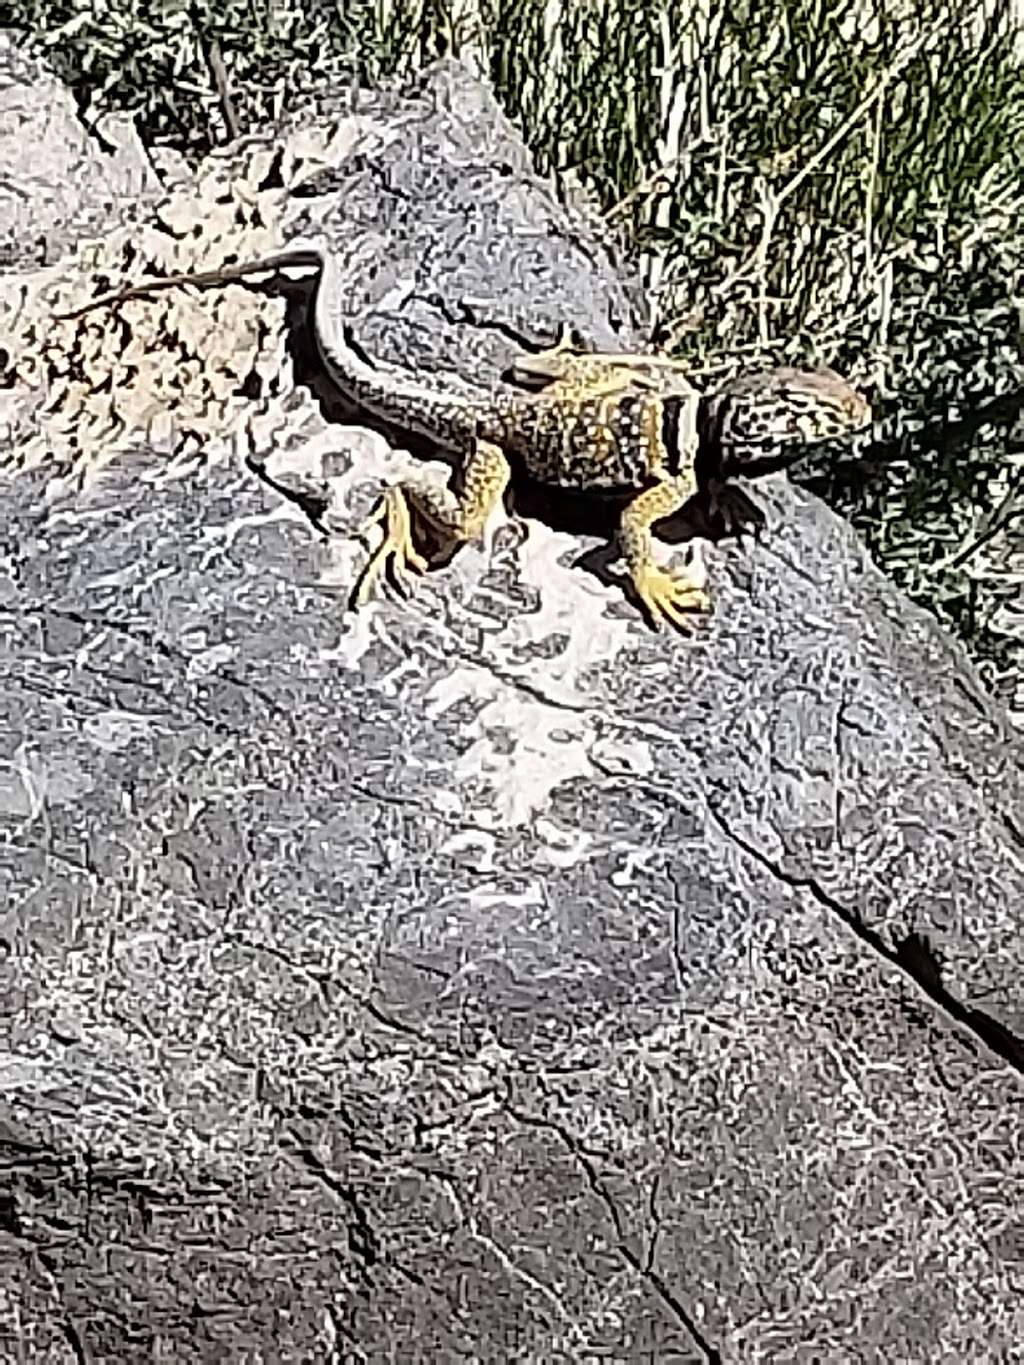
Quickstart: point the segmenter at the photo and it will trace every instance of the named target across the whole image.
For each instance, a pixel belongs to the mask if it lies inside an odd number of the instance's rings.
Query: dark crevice
[[[48,616],[90,629],[102,627],[139,647],[147,649],[185,669],[190,662],[188,655],[174,648],[157,636],[127,625],[122,621],[100,615],[93,616],[71,609],[61,609],[38,604],[27,604],[20,609],[23,615],[45,622]],[[288,722],[291,715],[282,709],[271,695],[230,669],[220,667],[210,671],[210,676],[239,689],[246,695],[258,698],[276,718]],[[145,689],[148,685],[145,680],[125,675],[119,677],[108,669],[100,670],[92,669],[93,675],[106,677]],[[205,722],[213,726],[213,721],[206,716]]]
[[[558,1137],[579,1165],[591,1190],[605,1208],[616,1238],[618,1253],[639,1278],[650,1287],[667,1310],[687,1333],[711,1365],[721,1365],[721,1353],[704,1335],[682,1301],[659,1274],[642,1260],[630,1247],[619,1207],[607,1190],[593,1161],[566,1127],[554,1120],[525,1112],[506,1101],[502,1107],[509,1116],[524,1126],[546,1130]]]
[[[61,1318],[60,1329],[78,1365],[92,1365],[92,1354],[76,1325],[65,1301],[59,1263],[56,1257],[41,1250],[38,1256],[39,1263],[50,1278],[61,1307]]]
[[[500,319],[483,317],[475,307],[463,301],[449,301],[435,291],[420,295],[420,301],[437,312],[450,326],[457,327],[468,325],[476,331],[489,331],[499,334],[518,348],[530,352],[538,352],[556,344],[558,337],[553,335],[547,342],[528,337],[511,324]]]
[[[74,1324],[69,1318],[65,1317],[62,1327],[64,1336],[77,1362],[81,1365],[90,1365],[91,1357],[80,1334]]]
[[[867,925],[853,912],[825,891],[815,879],[786,871],[783,867],[733,830],[719,810],[709,803],[707,808],[722,832],[761,866],[792,889],[807,892],[817,904],[839,918],[863,944],[906,975],[953,1020],[972,1033],[999,1057],[1024,1076],[1024,1041],[991,1015],[965,1004],[944,987],[940,962],[924,935],[912,931],[893,947],[889,946],[881,934]]]
[[[365,1281],[369,1284],[373,1281],[370,1272],[382,1259],[380,1247],[374,1230],[351,1185],[339,1180],[331,1174],[317,1156],[308,1147],[302,1146],[294,1149],[294,1155],[309,1172],[317,1177],[339,1200],[346,1208],[351,1216],[347,1229],[349,1249],[359,1264]]]

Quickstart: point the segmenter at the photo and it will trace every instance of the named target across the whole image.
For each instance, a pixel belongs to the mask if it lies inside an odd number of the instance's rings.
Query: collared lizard
[[[320,243],[300,241],[277,255],[208,272],[164,277],[95,298],[81,308],[57,316],[71,319],[95,308],[181,285],[211,286],[286,268],[311,267],[320,272],[312,318],[317,345],[331,380],[366,411],[390,425],[425,436],[461,457],[458,493],[445,486],[396,485],[387,489],[360,533],[381,522],[385,536],[364,569],[354,602],[361,607],[388,562],[399,581],[406,570],[425,572],[429,563],[414,545],[410,509],[447,542],[460,545],[480,537],[516,466],[541,484],[605,495],[631,495],[619,518],[618,541],[635,592],[657,627],[662,617],[679,628],[688,609],[709,607],[709,599],[691,573],[659,567],[652,554],[652,525],[677,513],[697,490],[702,433],[715,443],[714,462],[733,444],[754,452],[835,437],[865,425],[871,418],[867,401],[832,371],[774,371],[747,377],[711,396],[699,396],[677,362],[662,357],[611,353],[573,355],[563,345],[517,360],[512,371],[520,386],[475,387],[453,374],[422,380],[394,367],[369,363],[347,340],[342,308],[345,286],[335,255]]]

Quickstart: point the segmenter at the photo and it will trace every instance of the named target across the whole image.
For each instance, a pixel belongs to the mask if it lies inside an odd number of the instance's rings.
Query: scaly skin
[[[563,344],[515,361],[511,372],[519,386],[475,387],[453,374],[423,380],[395,367],[371,364],[348,342],[343,311],[346,288],[334,256],[321,243],[301,242],[275,256],[199,274],[166,277],[98,298],[64,317],[77,317],[93,308],[184,285],[212,286],[290,267],[316,268],[320,275],[314,308],[314,330],[325,367],[339,389],[385,423],[420,434],[456,452],[462,460],[459,494],[439,485],[407,484],[388,489],[359,533],[381,523],[385,533],[355,588],[355,606],[363,606],[389,563],[396,578],[425,571],[428,562],[412,541],[413,511],[444,540],[456,546],[478,538],[518,466],[539,483],[600,494],[633,493],[621,516],[618,539],[634,590],[656,628],[662,619],[681,628],[687,612],[710,605],[701,585],[686,571],[660,569],[652,554],[652,525],[678,512],[697,490],[696,462],[702,439],[715,442],[715,454],[770,450],[844,434],[870,421],[869,405],[843,379],[829,371],[777,370],[745,377],[712,396],[702,398],[687,379],[682,364],[664,357],[623,353],[575,353]]]

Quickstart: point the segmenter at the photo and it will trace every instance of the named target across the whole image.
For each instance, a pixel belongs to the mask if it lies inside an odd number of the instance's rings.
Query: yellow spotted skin
[[[653,559],[651,525],[677,512],[697,491],[694,463],[697,443],[690,392],[671,400],[675,407],[655,393],[615,380],[593,384],[589,375],[586,383],[573,375],[535,396],[496,392],[473,413],[472,432],[460,429],[466,416],[458,417],[445,405],[431,404],[432,425],[456,445],[469,437],[460,493],[433,485],[407,484],[387,490],[360,533],[379,523],[385,532],[357,587],[354,606],[363,606],[386,567],[400,585],[410,570],[421,573],[426,564],[409,538],[410,512],[415,513],[450,545],[477,540],[509,483],[514,464],[540,483],[582,491],[637,494],[621,515],[619,542],[634,591],[656,628],[663,619],[682,628],[686,612],[709,606],[700,586],[682,572],[660,570]]]
[[[676,460],[676,452],[669,449],[663,432],[664,404],[656,395],[636,390],[596,393],[583,386],[561,384],[536,396],[497,397],[493,409],[499,420],[488,417],[481,422],[481,430],[537,481],[568,489],[605,492],[639,490],[662,475]]]
[[[543,389],[550,394],[558,387],[570,393],[615,394],[630,388],[643,389],[663,394],[672,393],[699,395],[688,378],[684,363],[663,355],[625,352],[573,352],[563,340],[551,348],[535,354],[524,354],[516,357],[509,368],[511,379],[521,386],[535,390]]]
[[[387,489],[364,528],[381,525],[384,533],[356,588],[355,605],[366,603],[386,570],[402,586],[408,573],[424,573],[429,561],[415,542],[415,519],[424,522],[436,538],[454,547],[480,537],[516,466],[540,483],[586,492],[633,494],[621,515],[618,540],[635,594],[656,626],[663,620],[682,628],[689,612],[709,605],[701,585],[689,573],[657,567],[652,552],[652,525],[675,514],[698,489],[698,466],[709,486],[779,449],[846,434],[869,423],[872,412],[864,397],[833,371],[780,369],[744,376],[713,395],[701,396],[689,382],[680,363],[659,355],[575,352],[563,342],[539,354],[518,356],[511,368],[512,383],[488,389],[473,386],[456,375],[417,377],[406,371],[367,360],[348,337],[346,308],[351,289],[336,255],[320,240],[297,240],[277,255],[200,274],[162,277],[102,296],[62,316],[67,318],[169,288],[192,285],[210,287],[254,275],[298,267],[319,271],[312,325],[325,369],[338,387],[365,410],[390,425],[423,435],[460,456],[459,490],[410,484]]]
[[[511,376],[532,392],[530,398],[505,391],[494,392],[475,414],[476,432],[493,440],[490,484],[482,500],[495,504],[507,485],[509,470],[500,458],[502,450],[536,480],[564,488],[598,492],[636,492],[621,514],[618,541],[634,591],[656,629],[664,621],[683,630],[689,614],[710,607],[702,579],[682,569],[662,570],[654,560],[652,526],[676,514],[697,491],[696,462],[701,438],[697,417],[702,408],[702,430],[712,435],[717,459],[736,446],[750,459],[783,447],[837,437],[865,426],[871,419],[870,405],[842,377],[828,370],[803,371],[784,367],[743,377],[703,403],[680,363],[661,356],[608,353],[573,354],[560,345],[538,355],[519,357]],[[446,525],[454,539],[472,539],[481,517],[479,489],[472,511],[468,503],[462,523],[452,516]],[[432,496],[407,488],[408,498],[431,520]],[[394,539],[388,532],[377,554],[391,554]],[[457,416],[448,426],[454,436],[460,424]]]

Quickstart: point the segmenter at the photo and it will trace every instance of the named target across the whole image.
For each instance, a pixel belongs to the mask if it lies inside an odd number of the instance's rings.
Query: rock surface
[[[129,119],[108,117],[99,129],[103,142],[90,136],[77,117],[72,96],[49,76],[44,67],[21,51],[13,35],[0,29],[0,220],[0,269],[46,263],[57,259],[87,231],[102,231],[112,214],[137,200],[144,202],[160,191],[160,180]],[[65,179],[70,169],[75,173],[72,182]]]
[[[764,543],[709,551],[714,618],[689,639],[648,634],[622,595],[576,562],[595,543],[544,506],[419,584],[410,603],[352,616],[344,601],[363,552],[344,537],[385,479],[413,464],[379,436],[332,419],[336,404],[311,377],[300,324],[285,305],[251,289],[131,304],[55,331],[44,327],[46,308],[87,296],[114,270],[131,230],[114,214],[101,241],[45,272],[7,273],[3,295],[23,298],[15,347],[2,557],[0,1352],[5,1360],[1011,1360],[1024,1337],[1021,1202],[1023,747],[959,652],[866,559],[856,539],[823,505],[779,478],[752,489],[769,519]],[[161,224],[188,221],[188,264],[285,240],[304,217],[365,263],[363,293],[351,302],[361,341],[373,352],[410,364],[500,370],[519,338],[551,336],[566,317],[602,346],[640,335],[631,291],[586,230],[532,177],[521,149],[484,91],[444,64],[407,97],[367,100],[201,173],[157,210],[134,273],[170,267]],[[236,428],[247,419],[273,485],[230,457]],[[85,416],[105,365],[108,427]]]

